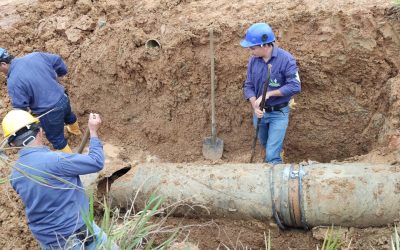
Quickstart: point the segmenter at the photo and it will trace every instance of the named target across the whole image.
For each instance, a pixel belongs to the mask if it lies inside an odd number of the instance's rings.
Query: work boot
[[[294,110],[296,105],[298,104],[296,103],[295,102],[293,98],[291,100],[290,98],[289,104],[288,104],[290,108],[290,109]]]
[[[68,132],[77,136],[82,135],[82,134],[77,120],[76,122],[72,124],[68,124],[66,127]]]
[[[68,144],[64,147],[64,148],[60,150],[61,152],[66,153],[73,153],[71,149]]]

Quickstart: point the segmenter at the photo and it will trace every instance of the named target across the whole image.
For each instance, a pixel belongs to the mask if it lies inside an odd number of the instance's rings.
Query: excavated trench
[[[386,1],[360,1],[354,4],[343,1],[322,2],[311,0],[281,2],[277,0],[267,1],[200,1],[142,1],[128,0],[120,1],[102,0],[94,1],[74,0],[52,1],[40,0],[36,3],[16,9],[21,18],[11,26],[1,26],[0,47],[6,47],[17,56],[37,50],[58,53],[67,61],[70,73],[62,82],[70,93],[73,107],[83,125],[88,113],[98,111],[103,117],[102,138],[108,143],[119,146],[121,150],[117,156],[124,162],[160,161],[165,162],[205,162],[201,154],[202,139],[210,135],[210,63],[208,32],[210,27],[214,28],[217,87],[216,91],[217,133],[225,142],[222,163],[241,163],[249,161],[253,131],[250,105],[243,99],[242,90],[249,52],[238,45],[249,24],[258,21],[268,21],[276,33],[277,45],[291,52],[298,61],[303,92],[295,98],[297,106],[292,112],[284,147],[288,163],[312,160],[322,162],[340,161],[350,158],[356,161],[367,155],[365,159],[387,163],[398,160],[393,153],[398,145],[400,78],[400,11]],[[1,85],[1,115],[10,109],[5,85]],[[9,194],[0,196],[0,202],[5,211],[15,211],[15,205],[10,205]],[[6,239],[20,234],[20,229],[13,227],[0,240],[7,247],[12,248]],[[106,186],[126,172],[127,168],[100,182],[99,187],[104,190]],[[3,224],[23,216],[19,202],[20,212],[11,216],[0,213]],[[22,240],[23,248],[32,248],[35,243]],[[257,163],[262,161],[262,148],[257,148]],[[313,248],[314,241],[302,240],[308,249]],[[11,199],[17,204],[16,194],[12,192]],[[289,246],[291,241],[284,239],[281,243]],[[291,236],[299,241],[303,235]],[[77,145],[77,139],[71,138],[72,143]],[[1,173],[6,174],[8,170],[2,168]]]
[[[38,27],[17,24],[18,31],[11,29],[1,40],[3,45],[18,55],[35,50],[45,50],[61,54],[69,63],[70,73],[64,83],[71,95],[75,109],[82,120],[89,111],[99,111],[104,117],[104,138],[118,145],[123,145],[130,151],[134,149],[147,151],[165,161],[176,162],[188,162],[202,160],[201,149],[202,139],[210,135],[210,106],[208,29],[213,26],[215,35],[217,91],[216,103],[218,136],[225,140],[224,160],[231,162],[243,162],[247,160],[254,131],[252,126],[250,105],[243,99],[242,89],[249,52],[241,48],[238,43],[251,21],[243,18],[238,19],[235,11],[217,19],[213,16],[207,21],[203,21],[197,12],[203,8],[201,3],[160,3],[160,10],[155,10],[153,5],[146,4],[134,9],[125,4],[108,1],[90,4],[79,1],[75,10],[72,5],[43,1],[41,11],[50,16],[41,19],[37,15],[29,16],[31,21],[38,20]],[[291,9],[290,15],[273,13],[268,21],[277,33],[278,45],[290,51],[298,60],[302,82],[302,93],[295,99],[298,104],[291,114],[290,123],[284,147],[289,161],[294,162],[310,159],[322,162],[345,159],[352,156],[365,154],[386,144],[390,136],[397,134],[397,92],[399,64],[399,36],[398,13],[395,8],[357,8],[346,11],[322,8],[308,9],[304,7]],[[151,38],[160,44],[160,48],[145,45]],[[115,15],[123,10],[125,18],[119,20]],[[257,14],[251,19],[264,20],[263,15]],[[236,2],[235,9],[243,6]],[[105,5],[110,9],[105,12]],[[50,14],[53,9],[57,14]]]
[[[242,85],[245,78],[246,63],[249,53],[237,45],[248,23],[228,23],[224,20],[216,21],[211,25],[205,23],[187,24],[176,30],[173,21],[149,23],[150,16],[144,24],[129,25],[135,22],[135,18],[128,18],[96,32],[79,47],[79,60],[84,63],[76,65],[70,88],[76,101],[76,107],[81,116],[93,109],[100,110],[106,117],[107,137],[129,147],[147,150],[165,161],[184,162],[202,160],[201,149],[202,139],[210,134],[209,80],[208,26],[214,26],[216,41],[216,54],[217,98],[216,102],[218,135],[225,141],[224,160],[232,162],[247,161],[253,134],[249,104],[242,97]],[[294,162],[310,159],[325,162],[345,159],[352,156],[366,154],[372,150],[385,144],[390,136],[396,133],[398,116],[396,112],[398,106],[397,102],[399,35],[397,22],[385,14],[385,10],[371,9],[354,13],[332,12],[297,14],[270,22],[277,32],[279,45],[293,53],[298,60],[302,82],[302,93],[296,98],[297,108],[293,111],[285,144],[288,160]],[[161,49],[148,49],[144,47],[144,38],[156,38],[162,45]],[[153,29],[159,25],[161,30]]]

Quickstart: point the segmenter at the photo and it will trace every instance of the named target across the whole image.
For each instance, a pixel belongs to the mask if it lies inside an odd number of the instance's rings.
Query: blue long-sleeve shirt
[[[20,150],[18,159],[11,173],[11,182],[12,186],[20,196],[25,206],[26,215],[28,219],[28,224],[35,238],[41,243],[45,245],[56,245],[65,243],[63,239],[68,237],[85,224],[82,218],[82,211],[87,215],[88,211],[89,202],[81,181],[79,175],[92,173],[100,171],[104,165],[104,156],[102,143],[98,138],[94,137],[90,141],[89,151],[88,155],[76,154],[66,154],[59,152],[50,151],[48,147],[40,147],[24,148]]]
[[[267,91],[270,91],[279,89],[283,96],[274,96],[269,98],[265,103],[272,106],[287,102],[291,99],[291,97],[301,91],[301,86],[296,61],[292,55],[288,52],[275,46],[274,46],[270,60],[266,63],[263,58],[253,56],[249,59],[247,73],[247,77],[243,89],[245,98],[248,99],[252,97],[258,98],[262,95],[264,83],[267,78],[267,64],[272,64],[270,80]]]
[[[67,67],[60,56],[53,54],[41,52],[34,52],[22,57],[13,59],[11,62],[7,75],[7,87],[13,108],[26,109],[24,110],[31,109],[34,114],[42,114],[54,107],[54,106],[61,98],[65,91],[63,86],[58,83],[57,78],[66,75],[68,71]]]

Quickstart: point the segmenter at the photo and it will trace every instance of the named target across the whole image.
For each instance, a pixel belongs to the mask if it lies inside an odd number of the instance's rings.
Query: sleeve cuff
[[[90,140],[90,146],[102,146],[103,144],[101,140],[97,137],[91,137]]]

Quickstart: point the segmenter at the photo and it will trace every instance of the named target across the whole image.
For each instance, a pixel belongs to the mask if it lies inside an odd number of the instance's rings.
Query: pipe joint
[[[271,168],[270,183],[271,203],[273,216],[279,228],[283,230],[287,227],[303,227],[304,229],[308,229],[304,215],[302,185],[302,179],[304,175],[304,170],[302,165],[289,165],[284,168],[283,171],[278,171],[282,174],[274,174],[274,167]]]

